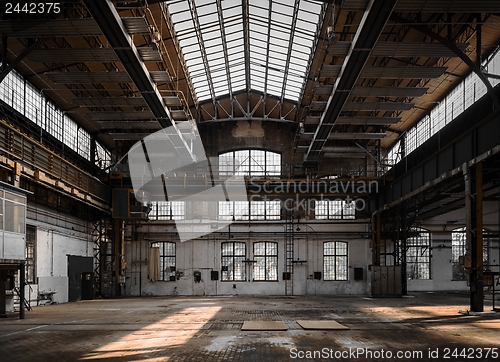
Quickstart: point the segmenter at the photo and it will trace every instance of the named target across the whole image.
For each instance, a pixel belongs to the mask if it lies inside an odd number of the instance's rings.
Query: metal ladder
[[[293,295],[293,275],[294,243],[293,213],[293,207],[292,210],[286,210],[285,238],[285,270],[284,277],[285,285],[285,295]],[[287,280],[285,276],[289,276]]]

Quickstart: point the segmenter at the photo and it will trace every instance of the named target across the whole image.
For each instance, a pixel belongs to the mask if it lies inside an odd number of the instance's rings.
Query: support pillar
[[[121,296],[121,290],[120,279],[122,267],[121,264],[121,253],[123,240],[122,239],[122,232],[121,228],[122,222],[118,219],[114,219],[113,227],[114,235],[114,266],[115,288],[115,296]]]
[[[467,257],[471,265],[465,265],[469,274],[470,296],[470,310],[476,312],[482,312],[484,308],[483,273],[483,199],[482,172],[482,164],[481,162],[476,165],[474,170],[472,171],[467,167],[465,178],[466,216]]]
[[[19,292],[20,299],[19,303],[20,307],[20,311],[19,318],[21,319],[25,319],[25,284],[26,286],[25,279],[25,263],[26,262],[22,261],[19,266],[19,282],[20,294]]]
[[[6,290],[7,274],[7,270],[4,270],[0,269],[0,317],[5,317],[7,316],[6,305]]]

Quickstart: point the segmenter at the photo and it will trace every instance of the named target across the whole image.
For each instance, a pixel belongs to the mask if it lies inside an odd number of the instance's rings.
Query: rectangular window
[[[278,281],[278,244],[275,242],[257,242],[253,244],[254,258],[254,281]]]
[[[185,220],[185,202],[181,201],[155,201],[151,203],[151,210],[148,216],[150,220]]]
[[[42,127],[43,111],[43,98],[40,92],[30,83],[26,81],[26,87],[25,92],[26,90],[25,109],[25,116],[38,125]]]
[[[348,249],[347,242],[342,242],[338,241],[336,242],[324,242],[323,259],[323,272],[325,281],[348,281]]]
[[[19,196],[5,191],[4,217],[4,229],[5,231],[23,234],[25,233],[26,221],[26,198],[23,196]]]
[[[242,242],[223,242],[221,245],[221,281],[246,281],[246,269],[244,260],[246,259],[246,244]]]
[[[413,231],[418,233],[416,236],[408,238],[406,242],[406,262],[407,266],[406,270],[408,279],[430,279],[430,237],[428,232],[423,232]]]
[[[338,220],[355,219],[355,204],[352,200],[349,204],[348,202],[341,200],[322,200],[316,201],[315,208],[315,219],[323,219]]]
[[[156,243],[152,243],[151,247],[158,247],[160,250],[160,280],[165,281],[175,281],[176,271],[176,242],[157,242]]]
[[[460,262],[460,257],[467,255],[466,240],[466,231],[465,226],[461,228],[455,229],[452,233],[452,280],[465,281],[469,278],[466,270]],[[486,270],[489,264],[489,245],[497,243],[491,243],[491,239],[486,233],[483,229],[483,265]]]
[[[63,118],[64,136],[63,134],[64,143],[70,148],[75,151],[79,150],[78,149],[77,137],[78,133],[78,127],[76,123],[70,118],[66,115],[65,114]]]
[[[466,235],[464,230],[459,232],[453,232],[452,235],[452,280],[459,280],[461,281],[466,280],[467,276],[466,270],[460,263],[460,257],[465,255],[466,251]]]
[[[77,142],[78,150],[77,150],[79,154],[83,157],[88,160],[90,160],[90,136],[84,129],[80,128],[78,128],[78,133],[77,131],[78,138]]]
[[[278,200],[267,200],[265,201],[222,201],[218,203],[218,219],[221,220],[281,220],[281,202]]]
[[[35,264],[36,256],[36,226],[27,225],[26,228],[26,282],[32,284],[36,283],[36,268]]]

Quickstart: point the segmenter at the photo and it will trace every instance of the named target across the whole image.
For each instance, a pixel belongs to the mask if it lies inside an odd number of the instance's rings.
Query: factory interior
[[[488,0],[68,0],[58,2],[26,1],[0,2],[0,353],[10,361],[227,361],[470,360],[491,361],[500,359],[500,74],[500,1]]]

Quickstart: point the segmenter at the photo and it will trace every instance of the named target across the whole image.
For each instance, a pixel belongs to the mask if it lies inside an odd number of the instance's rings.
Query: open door
[[[68,268],[69,290],[68,302],[78,301],[84,299],[93,299],[93,258],[91,257],[74,256],[68,255]],[[90,276],[88,281],[87,279],[89,274]]]

